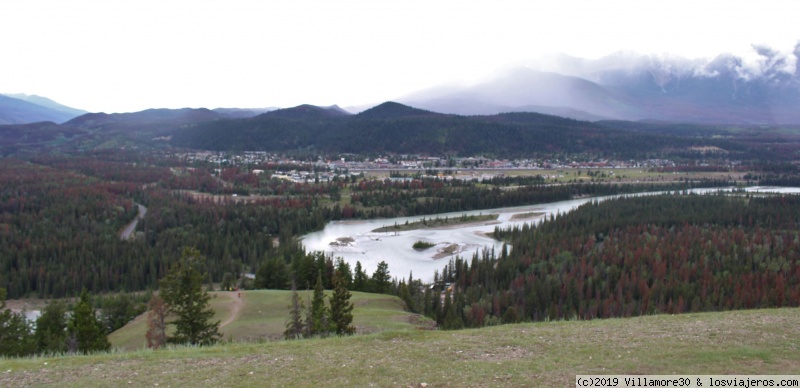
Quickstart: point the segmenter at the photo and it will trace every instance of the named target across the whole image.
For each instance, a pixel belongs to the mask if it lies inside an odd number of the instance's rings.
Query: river
[[[626,195],[613,195],[523,206],[447,213],[431,215],[385,219],[349,221],[331,221],[323,230],[307,234],[301,238],[307,251],[323,251],[342,258],[353,268],[358,260],[365,271],[370,276],[380,261],[386,261],[392,276],[406,278],[412,270],[414,277],[426,281],[431,281],[436,270],[440,271],[448,262],[450,257],[457,255],[469,259],[473,253],[485,249],[493,249],[498,253],[502,248],[502,243],[484,235],[492,232],[497,225],[502,228],[527,223],[537,223],[552,214],[569,212],[577,207],[590,201],[600,201]],[[377,228],[438,217],[456,218],[465,215],[498,214],[497,222],[492,224],[468,224],[444,228],[420,229],[397,232],[371,232]],[[800,194],[800,188],[751,187],[746,189],[750,193],[771,192],[791,194]],[[413,249],[413,245],[417,240],[436,244],[434,247],[420,251]],[[521,219],[514,219],[514,215],[525,215],[533,212],[544,214],[535,218]],[[442,249],[457,245],[456,254],[441,254]],[[693,189],[688,191],[699,194],[713,192],[719,188],[711,189]],[[628,195],[657,195],[665,192],[648,192]],[[338,241],[338,245],[330,244]]]

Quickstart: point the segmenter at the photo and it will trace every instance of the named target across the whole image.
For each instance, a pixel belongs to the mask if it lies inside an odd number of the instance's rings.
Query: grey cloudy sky
[[[800,40],[800,4],[792,1],[618,0],[590,1],[560,0],[535,1],[367,0],[338,1],[296,0],[197,0],[3,0],[0,4],[0,92],[38,94],[77,108],[93,111],[122,112],[158,107],[287,107],[303,103],[348,106],[385,101],[420,89],[447,82],[475,80],[496,70],[556,52],[592,59],[624,49],[641,53],[671,53],[691,58],[712,57],[723,52],[751,55],[750,44],[765,44],[787,52]]]

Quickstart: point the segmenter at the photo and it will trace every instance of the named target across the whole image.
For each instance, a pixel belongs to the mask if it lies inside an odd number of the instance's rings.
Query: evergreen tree
[[[311,321],[307,323],[310,336],[316,335],[326,335],[329,330],[329,310],[325,305],[325,297],[321,271],[318,276],[314,291],[310,312]]]
[[[352,324],[353,317],[352,315],[353,305],[350,301],[351,295],[344,282],[340,273],[337,271],[334,275],[333,281],[334,285],[334,291],[330,301],[330,308],[331,322],[333,330],[337,335],[351,335],[355,333],[355,328]]]
[[[298,339],[302,337],[305,328],[302,319],[304,304],[298,293],[295,280],[293,279],[291,283],[291,287],[292,293],[290,305],[289,304],[290,316],[286,324],[286,329],[284,332],[284,339]]]
[[[381,294],[389,291],[390,283],[391,279],[390,274],[388,269],[388,265],[385,261],[381,261],[378,265],[372,277],[371,282],[372,287],[371,288],[372,292]]]
[[[457,295],[451,303],[451,292],[447,291],[444,310],[444,321],[442,327],[446,330],[456,330],[464,328],[464,324],[463,319],[458,301],[459,299]]]
[[[67,350],[66,346],[67,330],[68,325],[67,318],[67,307],[65,303],[61,301],[52,301],[46,305],[41,314],[36,321],[35,335],[36,339],[38,352],[43,353],[61,353]]]
[[[0,288],[0,321],[0,356],[9,357],[19,357],[33,354],[36,349],[36,343],[30,323],[26,318],[24,313],[14,313],[9,309],[5,309],[5,301],[6,291],[4,288]]]
[[[355,291],[367,291],[367,284],[369,280],[367,274],[363,270],[360,261],[356,261],[355,270],[352,289]]]
[[[225,272],[222,278],[220,289],[224,291],[232,291],[234,287],[235,282],[233,274],[229,272]]]
[[[95,310],[92,307],[88,292],[84,289],[77,304],[75,306],[68,325],[68,331],[70,337],[77,349],[69,349],[79,351],[85,354],[90,352],[101,351],[108,351],[110,348],[110,344],[107,339],[106,332],[103,324],[97,317]]]
[[[341,272],[342,278],[346,285],[346,287],[350,288],[353,281],[353,274],[350,268],[350,265],[341,258],[337,258],[336,262],[336,266],[335,270]]]
[[[407,310],[412,312],[416,312],[413,300],[411,298],[411,294],[405,282],[401,281],[398,286],[398,296],[405,302]]]
[[[196,248],[184,248],[180,260],[160,282],[161,290],[161,296],[168,307],[169,313],[175,315],[176,319],[168,324],[174,324],[176,328],[174,336],[169,338],[168,342],[198,345],[209,345],[218,341],[222,337],[218,330],[220,321],[210,322],[215,312],[209,307],[210,295],[203,290],[203,275],[200,269],[204,264],[205,259]]]
[[[289,269],[283,257],[276,256],[266,259],[258,269],[256,273],[255,288],[276,289],[286,289],[289,283]]]

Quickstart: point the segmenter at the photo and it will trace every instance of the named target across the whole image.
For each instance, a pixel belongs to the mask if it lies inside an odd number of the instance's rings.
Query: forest
[[[800,230],[800,199],[795,196],[757,196],[737,192],[712,195],[666,195],[622,198],[588,203],[569,213],[553,216],[538,226],[495,230],[495,236],[508,242],[502,251],[477,254],[470,260],[463,258],[452,260],[437,278],[435,290],[411,300],[416,309],[435,319],[444,328],[477,327],[499,323],[564,319],[588,319],[658,314],[792,306],[800,306]]]
[[[180,160],[145,156],[135,152],[97,151],[89,154],[36,156],[27,160],[4,158],[0,171],[0,286],[8,289],[8,298],[76,296],[85,288],[92,293],[153,289],[184,247],[195,247],[207,257],[208,282],[220,282],[226,274],[256,273],[259,267],[271,260],[281,260],[288,265],[309,254],[296,241],[296,237],[320,229],[330,220],[406,216],[547,202],[587,196],[696,187],[728,186],[732,182],[707,180],[677,182],[668,184],[616,185],[593,183],[547,185],[528,178],[501,178],[482,183],[430,178],[399,182],[359,177],[307,184],[269,178],[269,173],[257,176],[239,167],[226,167],[215,173],[215,166],[188,164]],[[132,239],[120,240],[120,232],[137,214],[137,203],[148,208],[147,215],[138,225]],[[250,166],[269,170],[272,165]]]

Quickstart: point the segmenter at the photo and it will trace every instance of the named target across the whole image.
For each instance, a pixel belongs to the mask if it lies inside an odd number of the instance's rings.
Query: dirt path
[[[238,318],[241,312],[244,303],[240,297],[240,292],[228,292],[223,294],[231,301],[232,305],[228,318],[224,321],[220,323],[220,328],[224,327],[233,322]]]

